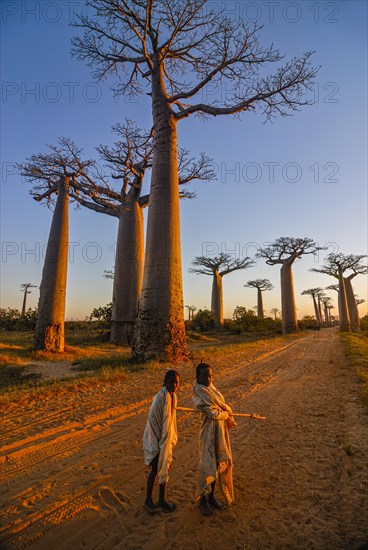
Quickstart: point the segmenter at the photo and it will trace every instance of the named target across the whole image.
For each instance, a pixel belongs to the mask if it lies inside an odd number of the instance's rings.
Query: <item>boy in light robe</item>
[[[193,400],[197,410],[202,412],[203,421],[200,429],[199,448],[199,463],[195,497],[195,501],[199,501],[199,508],[204,516],[210,516],[214,514],[214,510],[225,510],[224,504],[216,499],[214,494],[217,479],[223,498],[228,506],[234,500],[232,476],[232,468],[233,464],[229,434],[229,428],[236,426],[232,413],[231,407],[226,404],[223,396],[212,383],[212,369],[207,363],[200,363],[196,369],[196,382],[193,389]]]
[[[166,500],[166,490],[169,477],[169,471],[172,460],[172,449],[177,442],[176,408],[177,400],[175,393],[179,387],[180,378],[178,373],[174,370],[168,370],[165,376],[163,388],[157,393],[153,400],[148,416],[143,438],[144,458],[145,464],[151,468],[147,481],[147,490],[144,506],[147,511],[152,514],[162,511],[167,512],[173,512],[176,508],[175,504],[171,503]],[[157,505],[153,502],[152,495],[157,475],[159,480],[159,497]]]

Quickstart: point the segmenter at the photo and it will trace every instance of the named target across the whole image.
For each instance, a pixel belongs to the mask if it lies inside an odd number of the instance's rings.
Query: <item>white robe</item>
[[[200,431],[199,450],[199,463],[195,497],[196,502],[202,496],[210,493],[212,483],[217,480],[223,497],[228,505],[234,500],[232,476],[232,455],[228,428],[237,425],[228,417],[232,410],[226,403],[222,395],[212,384],[207,387],[196,382],[193,389],[193,401],[197,409],[203,413],[203,420]]]
[[[159,454],[158,467],[158,476],[160,484],[167,483],[169,476],[169,470],[172,460],[172,448],[177,442],[176,408],[177,400],[175,393],[172,394],[172,398],[166,387],[163,387],[156,395],[153,400],[148,416],[143,438],[144,458],[145,465],[149,466],[154,458]]]

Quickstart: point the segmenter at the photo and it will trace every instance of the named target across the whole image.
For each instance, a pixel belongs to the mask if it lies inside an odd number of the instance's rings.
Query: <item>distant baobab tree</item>
[[[188,310],[188,319],[190,322],[193,318],[194,312],[198,310],[197,309],[195,306],[185,306]]]
[[[21,292],[25,293],[24,294],[22,305],[21,316],[24,317],[26,312],[26,309],[27,295],[31,293],[32,292],[28,289],[31,288],[37,288],[37,286],[30,283],[25,283],[21,284]]]
[[[316,287],[318,288],[313,288],[305,290],[300,294],[304,295],[308,295],[312,297],[314,309],[317,325],[319,328],[321,324],[321,315],[316,298],[322,290],[320,287]]]
[[[368,271],[368,267],[361,263],[365,255],[352,255],[354,254],[345,255],[341,253],[331,253],[325,258],[325,262],[322,268],[315,268],[310,271],[326,274],[338,279],[339,299],[339,311],[340,331],[345,332],[360,332],[360,324],[359,315],[351,282],[354,277],[359,274],[366,274]],[[343,276],[347,271],[352,271],[351,275]]]
[[[258,249],[257,257],[265,259],[268,265],[272,265],[281,264],[281,289],[282,311],[282,329],[284,334],[291,333],[298,333],[298,327],[294,291],[292,267],[294,261],[307,254],[313,254],[322,249],[311,238],[301,238],[279,237],[274,243],[267,247]]]
[[[277,308],[273,308],[269,311],[274,315],[274,319],[277,320],[277,314],[281,311]]]
[[[365,303],[365,299],[358,299],[360,298],[356,299],[356,303],[358,307],[360,305],[364,303]]]
[[[151,97],[154,134],[154,152],[147,231],[144,279],[140,301],[133,353],[136,358],[143,360],[154,357],[179,360],[188,355],[185,335],[180,236],[180,222],[177,135],[177,123],[193,115],[204,117],[224,115],[238,115],[244,111],[257,112],[269,119],[277,115],[285,116],[312,102],[304,97],[310,89],[318,71],[310,65],[311,51],[280,66],[268,76],[265,67],[280,62],[283,56],[272,46],[263,48],[258,36],[260,28],[255,24],[250,28],[242,18],[233,21],[215,8],[206,0],[159,1],[115,0],[92,0],[87,2],[89,15],[81,14],[74,25],[85,32],[74,40],[73,54],[80,60],[88,63],[97,79],[111,75],[119,80],[117,93],[136,95],[147,94]],[[204,101],[207,85],[213,87],[230,81],[234,94],[223,102],[216,96]]]
[[[321,301],[323,304],[324,307],[324,311],[325,323],[327,327],[330,323],[329,313],[329,309],[328,309],[331,304],[332,299],[331,298],[327,296],[323,296],[322,298],[321,296]]]
[[[252,288],[257,288],[257,316],[262,319],[264,318],[263,297],[262,293],[265,291],[272,290],[274,287],[268,279],[258,279],[254,280],[249,280],[243,287]]]
[[[43,268],[38,307],[38,315],[35,334],[34,348],[64,352],[64,330],[68,251],[68,215],[69,199],[75,197],[75,182],[82,174],[86,174],[93,164],[92,160],[80,161],[82,151],[69,138],[60,138],[56,146],[48,145],[49,153],[34,154],[23,163],[18,165],[19,172],[34,184],[31,194],[37,202],[46,202],[48,206],[55,204]]]
[[[211,301],[211,311],[215,314],[219,324],[223,324],[223,291],[222,280],[224,276],[238,270],[246,269],[254,265],[255,262],[248,257],[241,259],[233,259],[230,254],[222,253],[214,257],[199,256],[194,259],[192,264],[197,267],[189,269],[190,273],[209,275],[213,277]]]

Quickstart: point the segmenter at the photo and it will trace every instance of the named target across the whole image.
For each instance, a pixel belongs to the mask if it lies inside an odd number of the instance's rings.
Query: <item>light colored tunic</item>
[[[177,442],[176,408],[177,400],[175,393],[172,394],[172,398],[166,387],[163,387],[156,395],[153,400],[148,416],[143,438],[144,460],[145,464],[149,466],[154,458],[159,454],[158,467],[158,476],[160,484],[167,483],[169,476],[169,470],[172,460],[172,448]]]
[[[207,387],[196,382],[193,389],[193,400],[195,407],[203,413],[203,421],[200,429],[199,448],[199,463],[195,497],[196,502],[202,496],[210,493],[212,483],[217,480],[223,497],[228,505],[234,500],[232,476],[232,457],[228,426],[234,426],[237,424],[228,417],[232,410],[226,403],[221,393],[217,390],[213,384]]]

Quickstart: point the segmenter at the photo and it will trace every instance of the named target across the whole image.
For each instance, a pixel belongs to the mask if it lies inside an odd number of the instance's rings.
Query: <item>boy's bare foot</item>
[[[201,512],[204,517],[208,517],[214,515],[214,511],[212,510],[207,501],[206,497],[201,497],[200,501],[198,506]]]
[[[147,499],[144,504],[144,509],[145,507],[146,511],[153,515],[154,514],[159,513],[161,510],[160,506],[156,505],[151,499],[151,501],[147,501]]]
[[[215,497],[210,495],[208,498],[208,502],[210,506],[211,507],[216,509],[217,510],[225,510],[226,508],[224,504],[216,499]]]
[[[176,505],[165,500],[163,500],[158,502],[159,507],[165,512],[174,512],[176,509]]]

